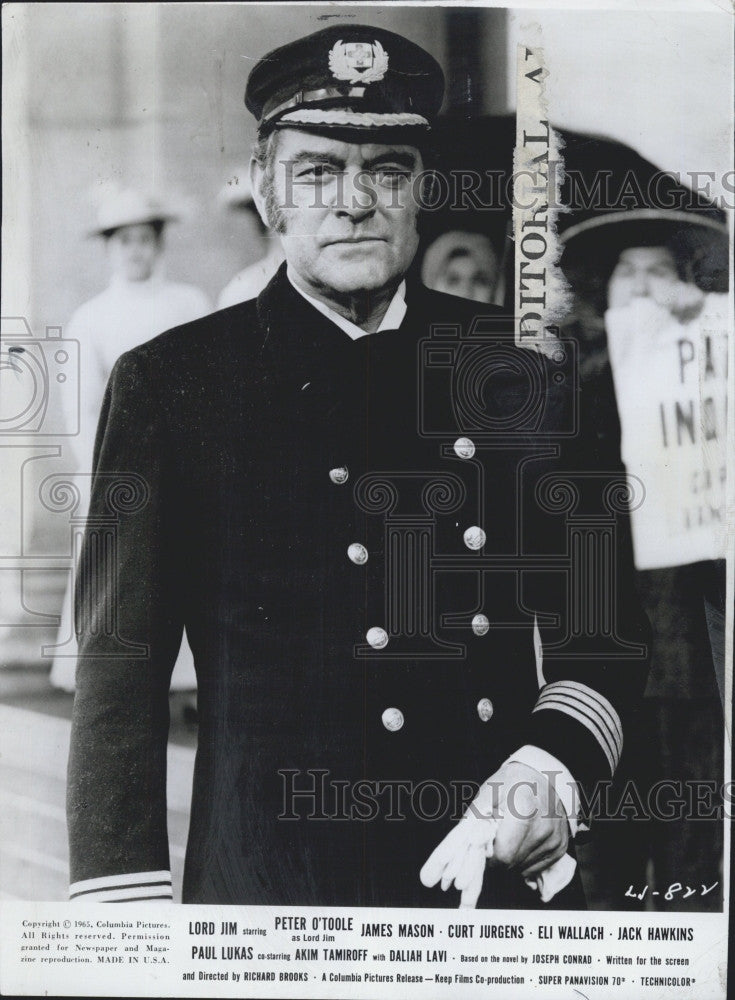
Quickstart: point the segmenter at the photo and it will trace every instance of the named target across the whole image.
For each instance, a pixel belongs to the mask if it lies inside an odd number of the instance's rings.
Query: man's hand
[[[435,849],[421,870],[420,877],[423,884],[430,888],[440,880],[444,891],[453,883],[461,893],[460,908],[474,908],[481,892],[487,857],[509,869],[518,870],[523,878],[535,878],[564,854],[568,843],[568,823],[563,807],[547,777],[534,769],[521,763],[511,762],[504,765],[485,782],[463,818]]]

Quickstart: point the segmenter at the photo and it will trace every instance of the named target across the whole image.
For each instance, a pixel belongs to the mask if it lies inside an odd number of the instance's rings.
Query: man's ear
[[[269,228],[269,221],[267,217],[265,205],[265,199],[262,192],[262,186],[264,171],[255,158],[251,158],[249,168],[251,191],[254,203],[261,220],[266,228]]]

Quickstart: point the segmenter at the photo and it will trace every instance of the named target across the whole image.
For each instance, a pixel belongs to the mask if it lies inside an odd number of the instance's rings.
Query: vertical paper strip
[[[515,251],[514,304],[516,344],[536,348],[548,354],[555,344],[558,330],[555,324],[562,320],[570,305],[570,291],[557,263],[561,254],[556,232],[556,220],[561,209],[559,191],[564,176],[560,137],[550,126],[545,82],[548,76],[542,48],[519,45],[517,49],[517,93],[516,144],[514,152],[513,212]]]

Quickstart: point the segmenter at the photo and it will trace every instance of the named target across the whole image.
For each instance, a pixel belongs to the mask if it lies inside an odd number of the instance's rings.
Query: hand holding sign
[[[658,303],[653,295],[637,297],[624,306],[609,309],[605,316],[609,353],[622,432],[621,453],[630,477],[636,477],[633,494],[641,494],[631,510],[636,567],[643,570],[720,558],[724,550],[724,499],[727,347],[727,296],[702,292],[694,286],[670,282],[666,307]]]
[[[683,322],[687,322],[695,317],[704,305],[705,295],[694,283],[678,281],[671,281],[651,282],[651,297],[656,304]]]

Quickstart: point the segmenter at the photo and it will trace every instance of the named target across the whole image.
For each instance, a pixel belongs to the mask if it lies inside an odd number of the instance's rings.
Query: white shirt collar
[[[354,340],[370,334],[366,331],[339,314],[324,303],[303,291],[292,279],[290,268],[287,268],[287,275],[294,289],[315,308]],[[375,332],[379,332],[383,330],[399,328],[408,309],[405,301],[406,285],[405,279],[397,289],[379,326]]]

